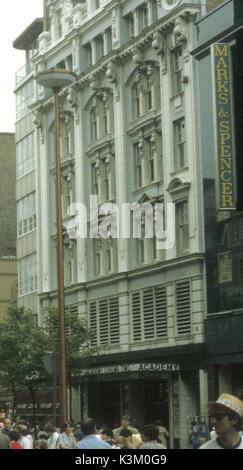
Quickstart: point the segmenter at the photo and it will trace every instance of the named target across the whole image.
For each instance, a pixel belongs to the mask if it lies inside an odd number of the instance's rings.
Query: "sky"
[[[12,45],[13,41],[37,18],[43,16],[43,0],[9,0],[1,2],[0,29],[1,72],[0,75],[0,132],[15,132],[15,96],[14,92],[15,84],[15,74],[25,63],[25,56],[24,51],[14,49]]]

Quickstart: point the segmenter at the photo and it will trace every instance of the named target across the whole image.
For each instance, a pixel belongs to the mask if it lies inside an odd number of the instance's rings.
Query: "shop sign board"
[[[215,163],[216,173],[215,177],[216,181],[216,209],[227,211],[236,209],[236,173],[234,153],[234,141],[232,103],[232,89],[230,53],[230,46],[226,43],[214,43],[211,47],[212,73],[212,79],[213,85],[212,89],[213,97],[214,127],[214,141]]]
[[[138,364],[133,364],[115,365],[99,367],[93,367],[89,369],[85,369],[81,370],[80,375],[84,376],[107,375],[119,374],[132,372],[145,373],[171,372],[179,372],[180,368],[180,364],[168,363],[136,363]]]
[[[52,392],[40,392],[36,391],[35,415],[52,415],[54,410],[53,409],[53,397]],[[33,415],[33,405],[32,401],[31,396],[28,392],[21,393],[20,391],[17,395],[17,406],[16,411],[17,415]],[[56,405],[57,414],[59,414],[60,404],[59,401]]]

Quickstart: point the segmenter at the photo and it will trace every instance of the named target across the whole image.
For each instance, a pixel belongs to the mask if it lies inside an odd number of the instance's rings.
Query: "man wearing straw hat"
[[[210,413],[211,422],[215,429],[216,434],[215,438],[207,442],[200,447],[200,449],[243,449],[243,439],[238,432],[242,429],[243,407],[243,402],[234,396],[227,394],[222,394],[217,400],[216,402],[209,402],[208,406]]]

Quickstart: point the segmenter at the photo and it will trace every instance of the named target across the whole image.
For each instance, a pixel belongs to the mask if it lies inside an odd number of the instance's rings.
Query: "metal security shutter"
[[[161,286],[157,286],[156,288],[155,286],[155,308],[156,330],[156,334],[157,338],[167,336],[167,303],[166,288]]]
[[[143,306],[144,334],[144,338],[146,339],[153,338],[154,336],[154,306],[153,289],[145,289],[147,290],[143,290]]]
[[[141,308],[140,295],[140,291],[137,291],[132,293],[132,315],[133,335],[133,339],[134,341],[138,341],[142,339],[141,322]]]
[[[186,334],[191,333],[191,312],[190,289],[190,281],[184,281],[176,283],[176,310],[177,326],[177,330],[178,334]]]
[[[107,299],[103,299],[99,301],[99,336],[100,344],[104,345],[108,345],[109,341],[109,326],[108,305],[108,301]]]
[[[90,303],[89,314],[89,321],[90,327],[92,331],[93,335],[91,342],[92,345],[96,345],[97,343],[97,306],[96,301]]]
[[[111,345],[115,344],[119,344],[120,331],[119,330],[119,299],[117,298],[110,298],[110,320],[109,324],[110,328],[110,343]]]

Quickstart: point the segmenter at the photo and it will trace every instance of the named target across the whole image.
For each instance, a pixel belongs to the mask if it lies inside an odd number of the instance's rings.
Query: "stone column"
[[[114,107],[114,123],[115,145],[115,161],[116,183],[116,203],[119,208],[119,213],[120,217],[119,226],[120,232],[122,227],[122,222],[121,218],[122,210],[122,204],[127,201],[127,170],[126,151],[125,118],[124,114],[125,112],[124,91],[121,67],[118,67],[114,62],[110,62],[107,67],[106,77],[107,77],[113,85]],[[128,239],[124,238],[118,238],[118,271],[121,272],[128,271]]]
[[[47,141],[46,118],[46,114],[42,114],[36,111],[34,114],[34,123],[36,127],[35,136],[35,142],[37,158],[36,164],[37,178],[37,198],[38,230],[38,246],[41,248],[38,251],[38,272],[39,292],[47,292],[51,290],[50,281],[50,231],[47,214],[49,213],[49,172],[47,150],[48,143]]]
[[[75,153],[75,192],[76,190],[75,199],[76,203],[81,203],[88,209],[89,206],[88,201],[86,201],[86,185],[85,164],[84,141],[85,137],[84,132],[84,126],[83,124],[84,116],[81,111],[83,108],[81,91],[73,89],[71,89],[68,96],[68,100],[74,110],[74,131]],[[77,282],[86,282],[87,278],[87,263],[86,244],[87,242],[86,238],[82,238],[78,237],[77,242]],[[87,220],[83,213],[80,222],[87,225]],[[87,209],[87,217],[88,219],[88,211]]]
[[[198,385],[198,380],[195,380],[194,372],[187,372],[187,378],[183,377],[180,373],[179,382],[179,400],[180,422],[180,449],[187,449],[188,445],[188,434],[190,421],[190,417],[199,415],[199,404],[198,406],[199,398],[197,393]]]
[[[204,415],[207,420],[208,410],[207,404],[208,402],[208,382],[207,371],[203,369],[200,369],[199,372],[199,377],[200,397],[200,416],[201,414],[204,419]]]

